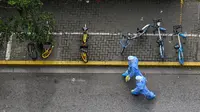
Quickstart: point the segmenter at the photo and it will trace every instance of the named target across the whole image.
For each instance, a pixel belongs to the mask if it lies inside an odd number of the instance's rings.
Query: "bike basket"
[[[121,38],[120,43],[123,48],[126,48],[129,44],[129,40],[127,39],[122,39]]]

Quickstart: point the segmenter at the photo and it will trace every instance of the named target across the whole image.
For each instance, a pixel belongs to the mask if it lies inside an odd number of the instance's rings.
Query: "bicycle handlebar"
[[[155,23],[160,22],[162,22],[162,19],[160,18],[156,19],[153,19],[154,24]]]
[[[182,28],[182,25],[175,25],[174,24],[173,29],[177,29]]]
[[[129,35],[122,35],[123,38],[128,38],[126,39],[130,40],[136,37],[137,36],[132,37]]]

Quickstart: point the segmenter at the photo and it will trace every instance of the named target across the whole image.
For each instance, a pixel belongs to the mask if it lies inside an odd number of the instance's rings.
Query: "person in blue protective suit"
[[[138,67],[138,62],[139,62],[137,57],[135,56],[128,56],[128,70],[125,71],[122,75],[124,78],[125,76],[125,81],[127,82],[134,76],[136,79],[136,88],[131,91],[132,94],[136,95],[143,94],[145,96],[146,96],[147,99],[151,99],[155,98],[156,95],[153,92],[149,91],[147,87],[146,88],[146,83],[147,81],[145,77],[143,76]]]
[[[146,98],[150,100],[155,98],[157,96],[155,94],[146,87],[146,83],[147,81],[145,77],[143,76],[136,76],[135,80],[136,78],[136,88],[132,90],[131,91],[132,94],[135,95],[143,94]]]
[[[138,62],[139,62],[137,57],[135,56],[128,56],[128,70],[127,70],[121,75],[126,78],[125,79],[126,82],[130,80],[131,78],[131,77],[135,76],[133,77],[138,76],[143,76],[138,67]]]

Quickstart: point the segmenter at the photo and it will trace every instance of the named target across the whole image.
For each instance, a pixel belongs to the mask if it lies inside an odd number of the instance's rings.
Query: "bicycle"
[[[32,57],[32,60],[36,60],[38,58],[38,54],[36,46],[33,42],[29,42],[31,43],[28,43],[27,47],[28,51],[28,54],[31,59]]]
[[[43,51],[42,49],[43,54],[42,52],[42,58],[45,59],[49,57],[52,52],[52,51],[54,47],[52,43],[53,42],[49,42],[49,38],[50,38],[48,34],[47,40],[48,41],[43,44],[42,45],[43,49],[42,47]],[[48,29],[48,33],[50,33],[50,28],[48,22],[49,21],[46,22]]]
[[[179,63],[182,65],[184,65],[184,56],[183,51],[184,53],[183,48],[180,37],[184,38],[184,39],[188,38],[182,33],[181,34],[182,30],[182,26],[180,25],[176,25],[174,26],[173,27],[173,32],[172,39],[173,37],[173,36],[177,35],[178,41],[178,43],[173,47],[178,51],[178,55]],[[177,30],[180,29],[180,31]]]
[[[151,25],[152,24],[147,24],[141,29],[137,28],[136,34],[133,34],[135,35],[131,37],[129,32],[128,35],[129,36],[122,35],[122,40],[121,38],[120,43],[122,47],[121,55],[122,55],[125,49],[129,44],[129,40],[130,40],[140,37],[146,33],[148,29]]]
[[[132,39],[140,37],[146,33],[149,28],[150,26],[151,28],[151,24],[147,24],[143,27],[142,28],[142,29],[137,28],[136,34],[132,37],[131,36]]]
[[[166,32],[166,29],[162,27],[161,26],[162,19],[153,19],[153,24],[151,25],[154,29],[153,33],[155,34],[156,31],[158,31],[158,36],[159,34],[158,38],[157,43],[159,46],[160,57],[163,61],[165,57],[164,50],[164,42],[161,35],[161,31],[164,32]]]
[[[54,47],[51,42],[47,42],[43,45],[43,49],[42,58],[44,59],[48,58],[52,52],[52,51]]]
[[[82,45],[80,47],[81,54],[81,58],[83,61],[83,62],[87,63],[88,61],[88,54],[87,56],[88,47],[87,42],[89,37],[88,32],[88,28],[86,27],[86,23],[85,26],[81,29],[83,30],[82,41]]]
[[[122,47],[121,56],[124,52],[124,51],[129,44],[129,40],[130,40],[140,37],[146,33],[148,29],[151,25],[150,24],[146,24],[143,28],[142,26],[142,29],[137,28],[136,34],[133,34],[135,35],[131,37],[129,32],[128,35],[129,36],[122,35],[122,40],[121,38],[120,43]]]

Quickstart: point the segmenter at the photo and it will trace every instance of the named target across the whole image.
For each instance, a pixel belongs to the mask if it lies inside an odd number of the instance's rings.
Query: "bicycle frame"
[[[154,32],[155,34],[155,31],[158,31],[158,36],[159,38],[157,42],[159,45],[159,50],[161,59],[164,60],[165,56],[164,55],[164,42],[161,35],[161,31],[165,32],[167,30],[165,28],[161,27],[161,21],[163,20],[160,19],[156,19],[158,20],[153,20],[154,24],[151,26],[155,28]]]
[[[82,29],[83,31],[83,35],[82,39],[83,45],[86,45],[87,44],[88,36],[88,28],[86,27],[86,23],[85,25]]]
[[[178,42],[178,46],[175,46],[175,49],[178,49],[178,55],[179,63],[182,65],[184,65],[184,56],[183,51],[184,53],[183,48],[180,37],[185,38],[187,37],[182,33],[179,32],[176,30],[181,29],[181,32],[182,32],[182,26],[180,25],[176,25],[174,26],[173,27],[173,32],[174,32],[173,36],[177,34]]]
[[[178,35],[178,41],[179,45],[178,54],[179,62],[182,66],[184,63],[184,58],[183,51],[183,47],[181,43],[180,36],[180,32]]]
[[[132,37],[130,38],[132,39],[140,37],[146,33],[148,29],[151,25],[152,24],[147,24],[143,27],[142,27],[141,31],[138,27],[137,30],[136,34]]]

